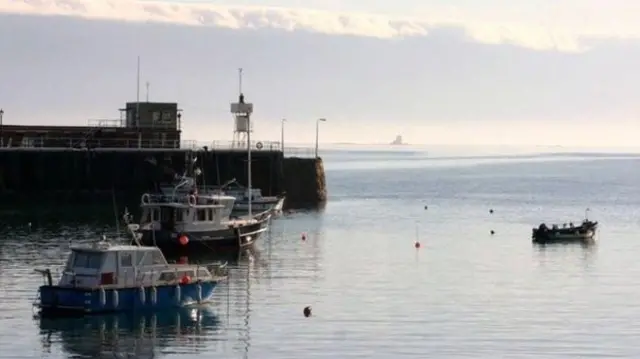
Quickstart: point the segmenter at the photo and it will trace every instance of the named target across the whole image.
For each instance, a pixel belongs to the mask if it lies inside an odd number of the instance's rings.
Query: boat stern
[[[33,305],[40,310],[41,314],[64,315],[73,313],[82,314],[91,312],[92,294],[90,291],[75,289],[77,288],[68,288],[56,286],[43,285],[39,287],[38,294],[38,298]]]

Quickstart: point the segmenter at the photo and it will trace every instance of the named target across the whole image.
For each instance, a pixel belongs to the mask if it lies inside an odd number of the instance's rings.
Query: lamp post
[[[315,151],[315,157],[318,158],[318,146],[319,128],[319,123],[322,122],[326,122],[326,119],[324,118],[318,118],[316,122],[316,132]]]
[[[4,112],[3,109],[0,109],[0,147],[4,147],[4,143],[3,128],[3,116]]]
[[[283,118],[281,121],[281,149],[284,155],[284,128],[286,120],[286,119]]]

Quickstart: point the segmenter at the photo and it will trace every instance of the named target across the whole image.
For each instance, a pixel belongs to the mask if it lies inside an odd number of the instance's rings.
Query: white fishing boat
[[[141,244],[151,246],[157,246],[167,253],[174,254],[206,250],[218,249],[225,247],[234,249],[251,245],[264,232],[268,229],[271,212],[265,211],[254,215],[242,217],[230,217],[235,201],[234,197],[219,194],[201,193],[194,191],[189,194],[185,194],[181,191],[177,191],[173,196],[144,194],[141,199],[141,219],[137,232],[141,234]]]
[[[141,240],[144,245],[157,246],[171,254],[212,249],[222,247],[240,248],[251,245],[267,229],[273,212],[272,207],[268,207],[254,216],[253,199],[250,195],[247,201],[247,216],[230,218],[236,201],[235,197],[226,195],[221,191],[199,187],[196,180],[202,171],[197,168],[192,170],[198,158],[193,158],[189,163],[188,173],[192,172],[194,176],[183,175],[180,182],[170,191],[165,187],[161,195],[144,194],[141,199],[142,219],[138,230],[143,235]],[[253,109],[253,105],[244,101],[244,95],[240,92],[238,103],[231,103],[231,109],[237,120],[247,121],[243,127],[250,128],[249,119]],[[247,160],[248,188],[251,188],[252,169],[251,160],[250,131],[247,131]]]

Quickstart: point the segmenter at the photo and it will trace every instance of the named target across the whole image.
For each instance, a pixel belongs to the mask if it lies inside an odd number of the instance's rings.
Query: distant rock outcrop
[[[392,145],[403,145],[406,143],[403,143],[402,137],[401,135],[397,135],[395,140],[390,143]]]

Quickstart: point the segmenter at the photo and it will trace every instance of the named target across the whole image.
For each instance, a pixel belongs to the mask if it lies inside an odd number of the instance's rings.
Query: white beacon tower
[[[231,112],[234,117],[234,131],[232,145],[233,148],[250,147],[250,133],[253,127],[251,124],[250,117],[253,111],[253,104],[244,102],[244,96],[242,92],[242,69],[239,69],[239,95],[238,102],[231,103]]]
[[[234,137],[232,145],[233,148],[242,148],[244,143],[247,150],[247,170],[248,212],[249,218],[252,218],[252,202],[253,198],[252,189],[252,178],[251,139],[252,125],[250,119],[253,109],[253,103],[246,103],[242,91],[242,67],[239,70],[239,95],[238,102],[231,103],[231,113],[233,114],[235,123],[234,130]]]

